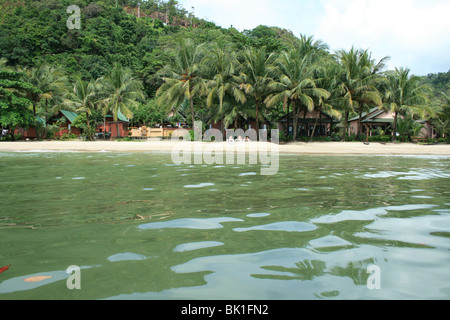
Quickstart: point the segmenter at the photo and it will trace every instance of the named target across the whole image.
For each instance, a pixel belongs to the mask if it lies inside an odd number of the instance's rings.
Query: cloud
[[[369,48],[379,59],[385,56],[391,56],[391,66],[403,66],[410,67],[415,72],[425,74],[430,72],[445,71],[450,67],[450,60],[447,52],[450,48],[450,24],[447,18],[450,8],[450,4],[443,1],[389,0],[320,0],[325,11],[314,31],[315,35],[323,39],[334,49],[349,49],[352,45],[365,49]]]
[[[260,25],[275,26],[291,30],[297,37],[301,34],[312,35],[328,44],[332,50],[349,49],[353,46],[370,50],[375,58],[380,59],[386,56],[391,56],[389,67],[410,67],[414,73],[422,75],[429,73],[447,71],[450,67],[450,21],[448,17],[450,10],[450,1],[444,0],[284,0],[179,0],[180,4],[190,12],[193,5],[195,16],[211,21],[225,28],[233,26],[239,30],[252,29]]]

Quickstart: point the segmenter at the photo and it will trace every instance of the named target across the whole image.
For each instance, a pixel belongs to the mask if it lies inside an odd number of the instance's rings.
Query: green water
[[[450,299],[450,157],[404,156],[303,156],[281,155],[279,173],[272,176],[261,176],[259,165],[173,165],[169,154],[161,153],[0,153],[0,267],[11,264],[10,269],[0,274],[0,299]],[[72,265],[80,266],[80,289],[68,290],[66,269]],[[377,266],[380,272],[380,289],[368,289],[368,266]],[[36,276],[52,277],[38,282],[25,282],[26,278]]]

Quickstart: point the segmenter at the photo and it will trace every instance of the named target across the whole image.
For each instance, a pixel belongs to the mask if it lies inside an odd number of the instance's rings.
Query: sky
[[[388,68],[403,67],[408,68],[416,75],[426,75],[432,73],[447,72],[450,68],[450,1],[445,0],[256,0],[177,0],[187,11],[194,12],[195,16],[215,23],[224,28],[234,27],[239,30],[252,29],[259,25],[274,26],[290,30],[297,36],[301,34],[311,36],[328,44],[331,51],[344,49],[349,50],[353,46],[358,49],[369,49],[372,53],[372,57],[378,60],[389,56]]]

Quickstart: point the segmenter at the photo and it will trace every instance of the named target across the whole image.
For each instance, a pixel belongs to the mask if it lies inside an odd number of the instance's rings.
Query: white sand
[[[98,152],[102,151],[121,152],[142,152],[155,151],[170,152],[177,148],[184,148],[181,150],[204,151],[213,148],[217,150],[226,150],[231,147],[239,150],[243,146],[237,143],[231,145],[227,142],[222,143],[184,142],[166,141],[130,141],[126,142],[112,141],[96,141],[92,142],[82,141],[22,141],[18,142],[0,142],[0,151],[6,152],[25,151],[77,151]],[[409,143],[388,143],[384,144],[380,143],[371,143],[367,145],[362,142],[314,142],[310,143],[296,142],[295,143],[283,144],[277,146],[279,153],[302,154],[343,155],[360,155],[364,154],[381,155],[450,155],[450,144],[428,145],[424,145]],[[258,142],[243,143],[247,151],[251,147],[255,150],[264,147],[275,152],[274,145]]]

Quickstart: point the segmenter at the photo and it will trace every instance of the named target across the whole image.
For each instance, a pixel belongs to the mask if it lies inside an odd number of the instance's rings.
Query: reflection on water
[[[449,157],[362,156],[342,157],[310,156],[281,156],[279,173],[273,176],[260,176],[258,165],[219,166],[197,165],[174,165],[166,153],[65,153],[30,152],[26,153],[0,153],[0,188],[7,191],[0,194],[0,234],[2,241],[0,252],[0,266],[12,264],[11,268],[0,274],[0,299],[303,299],[450,299],[450,210],[448,181],[450,177]],[[66,288],[66,268],[71,265],[82,266],[82,289],[77,292]],[[377,265],[381,271],[381,290],[367,289],[368,266]],[[26,282],[29,277],[37,277],[40,281]]]
[[[223,228],[223,225],[220,223],[231,221],[241,221],[243,220],[232,218],[217,218],[199,219],[189,218],[187,219],[180,219],[163,222],[157,222],[149,223],[138,226],[138,228],[143,229],[152,229],[175,228],[202,229],[212,229]]]

